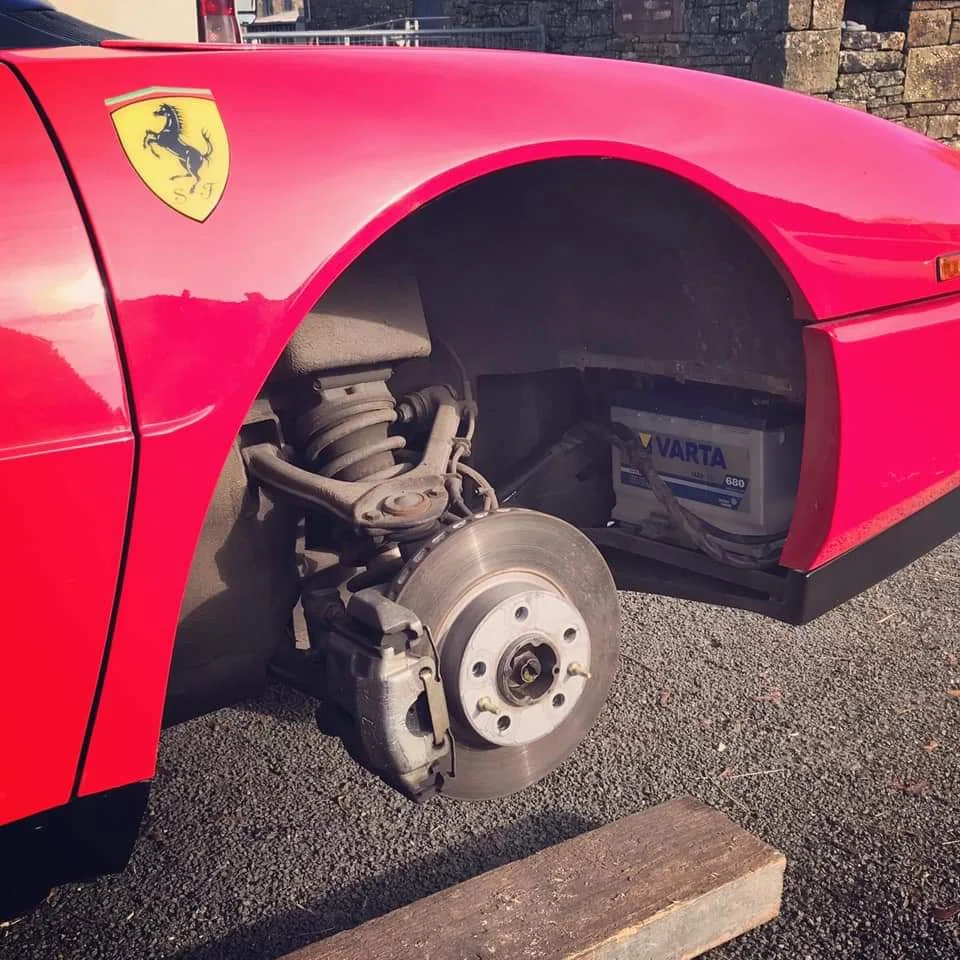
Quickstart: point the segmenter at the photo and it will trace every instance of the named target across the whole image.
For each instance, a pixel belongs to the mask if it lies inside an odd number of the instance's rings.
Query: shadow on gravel
[[[546,812],[530,816],[507,827],[474,837],[441,853],[415,861],[364,882],[343,888],[319,901],[298,904],[297,908],[275,917],[237,930],[223,938],[179,954],[176,960],[271,960],[374,918],[509,862],[522,859],[540,850],[598,827],[600,823],[569,812]]]
[[[314,726],[314,713],[318,702],[304,694],[269,680],[258,695],[232,705],[233,709],[242,713],[265,716],[289,723],[301,722]]]

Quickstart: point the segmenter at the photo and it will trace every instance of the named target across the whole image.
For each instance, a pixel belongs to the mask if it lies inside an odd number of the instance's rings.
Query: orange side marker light
[[[946,281],[960,279],[960,253],[947,254],[937,258],[937,277],[939,281]]]

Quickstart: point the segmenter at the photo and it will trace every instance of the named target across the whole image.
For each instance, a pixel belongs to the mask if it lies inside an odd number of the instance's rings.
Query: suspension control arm
[[[357,527],[386,531],[404,529],[439,519],[447,508],[446,475],[461,419],[461,404],[449,395],[439,402],[430,434],[420,462],[397,477],[369,481],[344,481],[328,478],[304,469],[286,459],[281,449],[273,443],[258,443],[244,449],[244,457],[248,471],[265,485],[292,497],[307,506],[318,507],[333,513]]]

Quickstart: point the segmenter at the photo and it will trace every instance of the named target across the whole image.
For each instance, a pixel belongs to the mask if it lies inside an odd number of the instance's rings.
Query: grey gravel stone
[[[933,922],[931,908],[960,900],[960,700],[947,692],[960,687],[960,544],[959,537],[876,588],[805,628],[792,628],[749,614],[655,597],[624,595],[624,657],[612,697],[591,735],[572,759],[546,781],[506,801],[466,804],[440,799],[419,807],[408,803],[348,760],[337,743],[318,736],[308,700],[282,690],[166,732],[148,821],[132,864],[122,876],[60,890],[34,917],[0,931],[0,958],[11,960],[266,960],[493,867],[670,797],[693,793],[782,850],[788,861],[782,916],[772,923],[709,954],[714,960],[849,957],[870,960],[955,960],[960,950],[960,925]]]

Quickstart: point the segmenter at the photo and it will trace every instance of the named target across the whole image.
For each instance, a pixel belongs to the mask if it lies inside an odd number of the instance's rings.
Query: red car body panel
[[[808,397],[805,441],[795,518],[781,560],[788,568],[806,564],[816,568],[856,547],[960,486],[960,450],[956,372],[960,348],[960,298],[951,298],[856,318],[808,326],[804,332],[808,382],[817,386]]]
[[[0,102],[4,119],[16,133],[16,150],[0,150],[0,177],[7,186],[0,199],[0,373],[5,403],[0,422],[0,486],[4,499],[0,575],[3,585],[3,689],[0,700],[0,825],[70,800],[105,646],[117,585],[131,485],[134,445],[118,352],[93,251],[62,166],[34,108],[13,72],[0,64]]]
[[[799,321],[822,321],[807,330],[809,415],[800,498],[784,560],[797,570],[809,570],[891,524],[903,510],[958,483],[958,446],[938,460],[899,455],[886,466],[888,481],[876,484],[876,458],[860,456],[881,431],[874,413],[893,409],[895,393],[908,397],[915,412],[943,399],[943,387],[932,386],[926,349],[938,349],[938,362],[960,349],[955,300],[841,324],[821,323],[943,295],[957,288],[937,282],[935,257],[960,248],[960,154],[880,120],[766,87],[700,73],[594,59],[426,50],[138,50],[123,48],[27,53],[9,57],[34,92],[58,138],[89,216],[116,308],[142,437],[135,505],[123,586],[104,683],[80,787],[85,795],[152,776],[172,643],[191,556],[215,481],[243,416],[291,333],[327,287],[371,242],[419,206],[471,179],[516,164],[563,156],[615,157],[664,169],[712,194],[755,233],[793,290]],[[202,225],[172,212],[143,186],[121,150],[104,101],[148,87],[212,89],[229,135],[232,160],[227,189],[215,212]],[[869,396],[846,398],[849,392],[870,388]],[[871,363],[885,378],[871,384]]]

